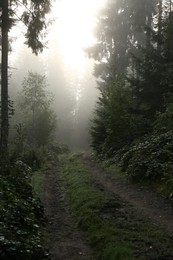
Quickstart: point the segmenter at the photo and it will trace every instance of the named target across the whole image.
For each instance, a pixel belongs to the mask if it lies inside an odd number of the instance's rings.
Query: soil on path
[[[123,179],[117,176],[110,174],[104,169],[100,167],[93,162],[89,156],[83,156],[83,160],[86,165],[93,174],[98,187],[103,190],[110,192],[117,196],[117,195],[123,200],[130,203],[137,212],[150,219],[152,223],[158,224],[160,228],[172,234],[173,234],[173,201],[159,194],[137,184],[130,183],[127,179]]]
[[[44,234],[45,246],[49,251],[49,257],[45,259],[56,260],[93,260],[92,251],[82,236],[76,225],[75,218],[70,211],[67,204],[65,200],[65,194],[63,184],[59,174],[60,170],[60,165],[58,164],[45,171],[44,174],[46,174],[42,193],[41,200],[43,204],[47,223],[44,228]]]
[[[43,191],[41,198],[44,207],[47,220],[47,223],[45,227],[45,232],[46,246],[49,250],[49,255],[48,259],[53,260],[90,260],[94,259],[92,250],[87,243],[81,232],[78,230],[74,214],[73,216],[65,198],[65,190],[60,175],[61,167],[58,162],[57,164],[51,167],[45,171],[46,176],[45,179]],[[159,194],[158,194],[138,185],[131,184],[127,180],[114,176],[94,163],[89,156],[83,156],[83,161],[87,168],[93,174],[95,181],[94,185],[98,188],[107,193],[112,193],[117,196],[123,201],[130,203],[131,207],[139,214],[150,219],[152,223],[158,225],[162,229],[173,234],[173,203]]]

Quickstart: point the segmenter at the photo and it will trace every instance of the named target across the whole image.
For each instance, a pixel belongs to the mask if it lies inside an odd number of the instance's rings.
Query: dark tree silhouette
[[[40,39],[41,33],[46,27],[46,15],[50,10],[50,0],[20,0],[22,1],[16,0],[6,0],[4,1],[0,1],[1,21],[2,46],[1,73],[1,156],[5,156],[8,151],[8,129],[9,125],[8,120],[8,47],[9,43],[8,34],[9,30],[14,26],[18,20],[22,21],[27,28],[27,32],[25,35],[26,39],[26,43],[32,50],[36,55],[40,51],[42,51],[44,46]],[[23,4],[25,10],[20,17],[16,16],[15,10]],[[17,19],[15,17],[14,19],[15,15]]]

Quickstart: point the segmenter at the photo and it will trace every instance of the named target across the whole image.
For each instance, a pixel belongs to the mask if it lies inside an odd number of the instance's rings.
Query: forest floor
[[[44,240],[49,253],[48,259],[53,260],[72,260],[85,259],[89,260],[100,259],[109,259],[107,258],[96,258],[94,253],[95,249],[91,247],[88,239],[78,227],[76,215],[71,208],[66,197],[66,188],[61,173],[63,167],[66,162],[67,161],[63,160],[60,162],[55,163],[44,171],[44,180],[41,198],[44,208],[47,221],[44,228]],[[123,213],[127,219],[131,216],[132,212],[136,219],[147,219],[157,228],[167,234],[173,242],[173,203],[163,196],[139,185],[131,183],[126,179],[116,175],[111,174],[96,163],[88,156],[82,155],[82,162],[90,173],[91,172],[94,179],[94,187],[95,187],[102,192],[111,194],[111,196],[118,197],[122,205],[121,214]],[[134,259],[173,259],[173,252],[155,257],[153,252],[150,257],[149,249],[150,251],[153,246],[149,246],[146,253],[144,248],[138,248],[138,252],[141,257],[134,257]],[[105,219],[115,218],[112,207],[108,206],[103,214]],[[120,216],[119,220],[124,217]],[[129,221],[133,222],[133,218]]]
[[[48,259],[55,260],[67,260],[92,259],[92,251],[88,244],[82,236],[81,232],[77,229],[77,223],[74,215],[71,211],[69,206],[65,198],[66,197],[64,185],[61,177],[60,176],[60,171],[62,166],[59,162],[57,164],[46,170],[44,174],[47,176],[44,179],[43,187],[43,191],[41,196],[41,200],[43,204],[45,213],[46,220],[47,224],[44,228],[44,235],[45,247],[49,250],[49,255]]]

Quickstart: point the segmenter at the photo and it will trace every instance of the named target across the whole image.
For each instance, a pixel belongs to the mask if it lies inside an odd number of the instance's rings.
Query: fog
[[[87,39],[80,39],[85,36],[80,33],[80,28],[82,33],[82,25],[78,30],[74,30],[74,37],[79,37],[73,41],[73,31],[68,37],[69,31],[72,28],[67,29],[70,23],[62,26],[62,21],[58,17],[48,28],[48,33],[45,39],[48,41],[47,46],[42,53],[36,56],[24,45],[24,38],[22,35],[23,27],[17,27],[10,34],[18,38],[12,42],[12,51],[9,56],[10,75],[9,84],[9,90],[10,98],[15,101],[18,94],[21,89],[23,80],[27,75],[28,71],[30,71],[46,75],[48,84],[48,91],[52,92],[54,96],[54,100],[52,106],[57,115],[57,124],[56,139],[67,144],[74,149],[87,149],[89,146],[90,140],[89,132],[90,122],[97,98],[99,94],[93,74],[94,62],[84,53],[83,48],[87,46],[93,40],[90,34],[92,34],[91,28],[93,25],[84,32],[88,36],[88,44]],[[96,6],[88,19],[91,21],[96,13]],[[53,10],[55,16],[55,7]]]

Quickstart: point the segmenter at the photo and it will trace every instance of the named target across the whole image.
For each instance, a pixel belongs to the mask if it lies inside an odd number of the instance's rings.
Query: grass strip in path
[[[92,169],[90,172],[83,162],[80,155],[72,155],[65,163],[62,172],[62,177],[64,181],[69,202],[72,209],[76,214],[78,225],[84,232],[95,250],[95,259],[111,260],[146,259],[173,259],[172,245],[173,239],[167,234],[159,230],[156,225],[152,224],[137,213],[134,210],[130,205],[114,195],[106,191],[96,183],[92,174]]]

